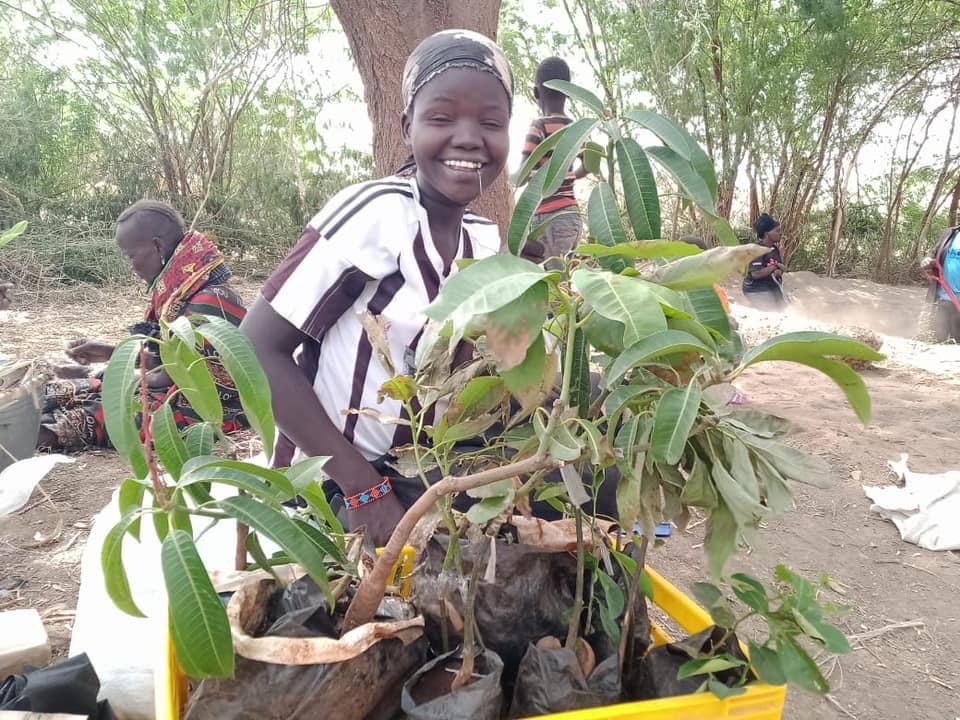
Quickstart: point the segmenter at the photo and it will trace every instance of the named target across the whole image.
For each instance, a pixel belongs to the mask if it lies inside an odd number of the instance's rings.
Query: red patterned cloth
[[[224,265],[225,259],[214,243],[201,233],[191,231],[180,242],[167,264],[153,283],[150,303],[145,314],[145,320],[157,322],[163,321],[170,322],[177,318],[193,293],[207,283],[213,272]]]

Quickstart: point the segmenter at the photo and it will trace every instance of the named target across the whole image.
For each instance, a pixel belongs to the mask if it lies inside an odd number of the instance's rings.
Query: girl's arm
[[[274,310],[261,295],[249,310],[241,326],[253,343],[258,358],[270,382],[274,413],[278,426],[294,444],[309,456],[331,456],[324,469],[337,484],[347,497],[377,485],[382,480],[372,466],[338,429],[323,408],[309,380],[293,359],[294,350],[309,337]],[[382,498],[349,513],[351,529],[366,525],[368,534],[377,545],[384,543],[404,512],[394,494],[390,493]]]

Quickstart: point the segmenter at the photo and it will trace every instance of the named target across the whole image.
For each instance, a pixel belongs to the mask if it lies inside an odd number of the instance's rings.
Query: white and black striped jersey
[[[373,408],[385,416],[402,417],[401,404],[388,398],[378,405],[378,390],[390,375],[377,359],[359,319],[364,310],[383,317],[389,325],[388,336],[393,364],[401,373],[408,365],[427,320],[422,311],[434,300],[445,281],[458,271],[454,262],[445,265],[432,240],[429,222],[414,178],[392,177],[351,186],[337,194],[310,222],[294,248],[267,281],[261,292],[276,312],[312,339],[301,347],[299,362],[313,382],[314,390],[331,420],[368,460],[382,457],[388,450],[410,442],[409,426],[380,423],[375,417],[342,414],[345,409]],[[498,253],[500,241],[497,224],[468,212],[463,219],[460,244],[455,259],[485,257]]]

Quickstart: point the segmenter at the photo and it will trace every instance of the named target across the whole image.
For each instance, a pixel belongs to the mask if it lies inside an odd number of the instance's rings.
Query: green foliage
[[[819,588],[783,565],[776,567],[776,584],[771,588],[746,573],[735,573],[727,579],[728,592],[715,584],[696,582],[691,589],[697,599],[709,612],[715,624],[730,637],[745,620],[757,617],[763,620],[767,628],[766,639],[748,641],[750,665],[761,681],[776,685],[788,683],[819,694],[829,693],[830,685],[805,647],[804,639],[830,654],[843,654],[850,651],[849,643],[842,632],[825,620],[826,615],[837,612],[833,605],[821,603],[818,599]],[[692,659],[680,668],[679,677],[706,675],[705,685],[722,698],[733,689],[716,680],[715,674],[734,668],[743,668],[737,687],[749,682],[746,663],[722,650],[723,642],[716,644],[718,650]],[[746,612],[737,618],[736,611],[741,605]]]
[[[171,632],[180,665],[192,677],[231,677],[234,666],[231,634],[223,604],[214,589],[194,543],[194,532],[201,524],[233,519],[251,528],[247,546],[255,564],[270,570],[271,562],[262,549],[261,537],[278,545],[282,555],[300,564],[325,592],[331,608],[335,600],[329,575],[355,573],[347,559],[343,529],[329,506],[320,485],[320,471],[327,458],[309,458],[285,470],[268,469],[256,464],[212,455],[222,419],[222,407],[203,352],[205,341],[213,346],[224,369],[234,381],[246,413],[269,454],[275,432],[268,382],[244,333],[219,318],[193,317],[162,326],[158,343],[163,370],[178,383],[177,391],[158,406],[145,409],[150,421],[143,421],[144,408],[138,395],[143,371],[138,362],[142,337],[132,337],[116,348],[105,373],[103,394],[107,428],[116,449],[132,467],[137,478],[123,482],[119,494],[120,522],[107,533],[101,556],[107,592],[118,608],[132,615],[142,615],[133,598],[124,563],[123,548],[128,539],[139,540],[143,515],[149,515],[162,545],[161,560],[169,604]],[[172,408],[181,392],[205,421],[182,429],[176,425]],[[299,495],[307,505],[294,511],[281,505]],[[154,472],[147,460],[152,455],[165,473]],[[147,428],[142,438],[138,426]]]

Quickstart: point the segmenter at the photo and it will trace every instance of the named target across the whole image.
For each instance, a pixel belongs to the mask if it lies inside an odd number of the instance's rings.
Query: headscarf
[[[470,68],[489,73],[498,79],[506,92],[511,110],[514,91],[513,77],[509,63],[503,50],[487,37],[473,31],[458,29],[442,30],[427,37],[412,51],[404,67],[402,82],[402,92],[405,112],[409,111],[417,94],[426,84],[445,71],[456,68]]]
[[[762,213],[757,219],[753,225],[759,239],[763,239],[766,233],[774,229],[781,224],[767,213]]]

